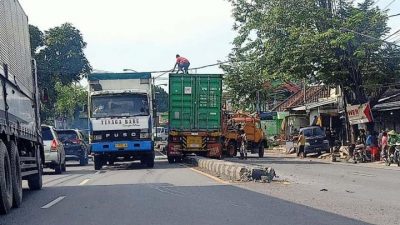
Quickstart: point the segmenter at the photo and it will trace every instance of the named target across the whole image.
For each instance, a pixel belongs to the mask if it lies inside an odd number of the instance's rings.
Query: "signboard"
[[[373,122],[373,119],[371,109],[369,103],[364,103],[366,104],[347,106],[347,112],[350,125],[361,124],[366,123]]]

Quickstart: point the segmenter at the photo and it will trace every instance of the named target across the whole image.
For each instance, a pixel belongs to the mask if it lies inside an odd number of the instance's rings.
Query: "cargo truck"
[[[11,207],[19,207],[22,202],[22,180],[27,180],[30,190],[37,190],[42,188],[42,172],[44,157],[43,147],[41,135],[39,113],[39,97],[35,64],[31,57],[30,40],[28,24],[28,19],[22,8],[17,0],[0,0],[0,7],[0,122],[0,214],[4,214],[8,213]]]
[[[221,124],[222,114],[222,74],[169,74],[169,130],[167,150],[167,155],[169,163],[180,162],[183,156],[187,154],[194,153],[198,155],[216,158],[222,158],[222,128]]]
[[[91,151],[94,156],[94,164],[95,170],[99,170],[106,164],[113,165],[115,161],[128,161],[139,160],[148,167],[154,167],[154,145],[152,132],[153,116],[153,100],[151,78],[151,73],[96,73],[88,76],[89,86],[89,105],[88,110],[89,114],[90,146]]]

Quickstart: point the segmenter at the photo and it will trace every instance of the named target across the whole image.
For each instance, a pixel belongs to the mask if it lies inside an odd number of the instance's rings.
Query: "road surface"
[[[67,166],[67,173],[55,176],[51,170],[47,170],[44,179],[45,185],[43,190],[34,192],[24,190],[24,202],[21,208],[12,210],[10,214],[0,217],[0,225],[93,225],[172,224],[176,225],[199,224],[203,225],[228,224],[246,225],[253,224],[305,224],[341,224],[345,225],[366,223],[348,217],[289,201],[259,192],[260,189],[270,189],[273,185],[282,186],[282,184],[232,184],[204,174],[181,164],[169,164],[165,158],[158,157],[155,168],[151,169],[142,168],[138,163],[118,165],[114,167],[106,168],[99,172],[94,171],[92,165],[84,167],[76,166]],[[256,186],[257,191],[249,190],[252,186]]]
[[[237,158],[229,159],[225,159],[230,161],[258,165],[266,167],[270,166],[274,168],[279,177],[274,185],[263,188],[256,184],[248,183],[239,186],[267,195],[272,196],[295,203],[335,213],[351,218],[375,224],[400,224],[400,169],[396,166],[390,167],[380,166],[373,163],[358,164],[346,163],[332,163],[328,161],[320,160],[314,158],[298,159],[293,155],[280,154],[274,153],[267,153],[265,158],[260,159],[256,155],[252,155],[246,160],[241,160]]]

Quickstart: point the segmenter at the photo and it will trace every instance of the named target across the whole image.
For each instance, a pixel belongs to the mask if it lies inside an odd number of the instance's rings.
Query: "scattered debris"
[[[354,191],[346,190],[347,193],[356,193]]]
[[[328,190],[324,188],[324,189],[319,190],[321,191],[328,191]]]

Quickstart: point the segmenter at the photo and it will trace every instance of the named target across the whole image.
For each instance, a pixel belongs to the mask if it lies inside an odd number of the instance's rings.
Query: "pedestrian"
[[[360,144],[366,145],[366,134],[364,129],[360,129],[360,133],[359,138]]]
[[[381,157],[382,159],[386,158],[387,154],[388,142],[388,137],[387,132],[383,132],[382,136],[381,147]]]
[[[178,74],[181,70],[183,72],[181,73],[188,74],[188,71],[190,64],[189,60],[183,57],[181,57],[178,53],[176,56],[176,62],[173,69],[171,70],[174,71],[175,71],[175,69],[178,65],[178,72],[177,72]]]
[[[247,150],[246,146],[247,142],[247,138],[245,133],[243,129],[241,129],[239,135],[240,133],[239,137],[240,155],[240,159],[247,159]]]
[[[302,132],[301,130],[300,135],[298,138],[298,150],[297,154],[298,158],[300,155],[302,158],[306,158],[305,147],[306,140],[304,134],[303,130]]]
[[[381,144],[384,131],[385,130],[381,130],[381,131],[378,136],[378,147],[381,148]]]

